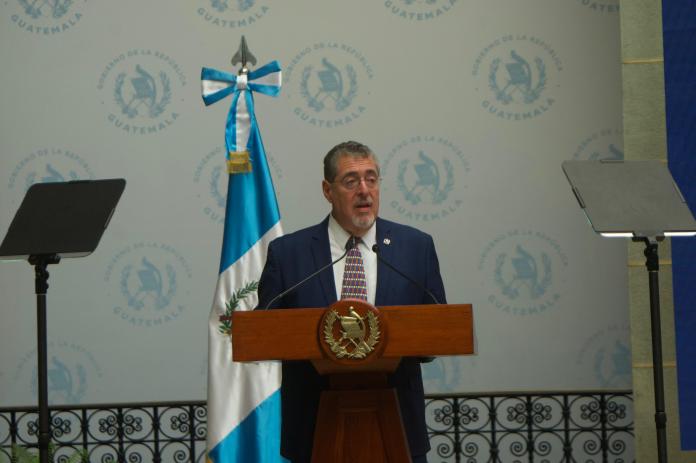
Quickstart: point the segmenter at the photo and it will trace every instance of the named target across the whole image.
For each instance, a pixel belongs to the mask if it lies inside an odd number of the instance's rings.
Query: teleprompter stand
[[[666,428],[666,415],[665,411],[658,273],[659,269],[658,242],[663,241],[666,236],[696,236],[696,222],[665,164],[658,161],[565,161],[562,167],[571,185],[576,198],[595,231],[604,237],[625,237],[645,244],[644,252],[649,280],[655,414],[658,462],[667,463]]]
[[[14,218],[0,247],[0,259],[26,259],[35,269],[35,285],[37,316],[38,403],[39,421],[38,431],[39,461],[44,463],[49,461],[49,444],[51,437],[48,403],[47,359],[47,321],[46,298],[49,274],[47,266],[60,263],[61,257],[83,257],[93,252],[109,222],[125,186],[125,179],[35,184],[28,191]]]

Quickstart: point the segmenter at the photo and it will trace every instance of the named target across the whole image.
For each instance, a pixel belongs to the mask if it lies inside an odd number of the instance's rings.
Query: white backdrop
[[[625,243],[596,238],[574,200],[560,167],[562,160],[622,157],[620,62],[618,0],[419,0],[351,1],[173,0],[169,1],[3,0],[0,6],[0,236],[4,235],[28,186],[38,181],[123,177],[129,182],[113,220],[94,255],[50,267],[48,307],[50,402],[71,403],[201,399],[205,397],[206,326],[218,270],[225,185],[223,131],[229,100],[205,109],[200,98],[199,76],[202,65],[230,71],[229,61],[243,33],[260,65],[276,58],[283,67],[284,87],[279,98],[256,96],[257,114],[271,165],[286,232],[319,222],[329,210],[320,192],[321,158],[332,145],[351,138],[367,143],[381,159],[383,178],[381,216],[422,228],[435,237],[449,302],[474,304],[478,356],[438,360],[424,369],[429,392],[630,388]],[[23,262],[1,262],[0,267],[0,405],[35,404],[36,323],[32,267]]]

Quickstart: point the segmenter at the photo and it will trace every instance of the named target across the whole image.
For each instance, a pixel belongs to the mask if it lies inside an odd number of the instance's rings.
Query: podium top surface
[[[472,309],[470,304],[450,304],[446,305],[386,306],[378,308],[388,326],[388,341],[382,354],[384,358],[474,354]],[[319,338],[319,324],[325,309],[317,308],[302,309],[283,309],[234,312],[232,316],[233,361],[288,360],[314,360],[324,358]]]

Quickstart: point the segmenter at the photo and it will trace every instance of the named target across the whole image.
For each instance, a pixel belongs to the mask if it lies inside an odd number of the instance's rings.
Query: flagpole
[[[233,73],[204,67],[201,73],[202,95],[205,104],[210,105],[229,97],[231,101],[225,125],[226,165],[228,174],[228,188],[219,275],[209,320],[208,411],[208,460],[215,463],[241,463],[251,461],[262,463],[279,463],[285,461],[280,454],[280,365],[276,363],[238,363],[232,361],[231,328],[229,317],[234,310],[252,310],[258,301],[257,290],[269,241],[282,234],[278,205],[254,109],[253,92],[276,97],[280,92],[281,74],[280,65],[274,61],[253,70],[249,67],[256,64],[256,59],[249,49],[243,36],[239,48],[231,60],[232,66],[239,65],[238,71]]]

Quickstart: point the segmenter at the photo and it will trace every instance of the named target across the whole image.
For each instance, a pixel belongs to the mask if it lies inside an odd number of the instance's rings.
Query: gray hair
[[[345,141],[331,148],[324,158],[323,162],[324,168],[324,179],[329,182],[332,182],[335,178],[338,172],[338,162],[340,158],[345,155],[353,157],[368,158],[372,158],[377,166],[378,174],[379,172],[379,164],[377,159],[373,152],[365,145],[355,141]]]

